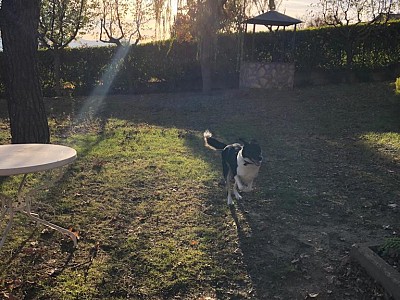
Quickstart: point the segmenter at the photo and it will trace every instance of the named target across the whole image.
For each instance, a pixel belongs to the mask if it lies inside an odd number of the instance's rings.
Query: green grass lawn
[[[361,288],[352,264],[345,266],[353,271],[344,272],[342,258],[346,256],[352,244],[390,236],[400,231],[398,213],[387,204],[400,204],[400,99],[388,83],[367,84],[330,86],[289,91],[219,91],[207,96],[193,93],[126,96],[113,96],[91,99],[93,106],[78,119],[87,99],[46,99],[53,142],[74,147],[78,153],[77,161],[62,169],[29,176],[26,188],[29,197],[34,197],[34,210],[50,221],[79,233],[79,247],[75,251],[67,237],[31,223],[19,214],[4,246],[0,251],[0,298],[22,299],[302,299],[315,292],[325,299],[352,299],[362,291],[367,295],[374,293],[375,285],[366,282]],[[227,206],[223,189],[219,184],[221,176],[219,155],[203,146],[202,131],[210,129],[215,136],[227,142],[234,142],[241,138],[256,138],[263,148],[265,159],[254,192],[247,194],[232,209]],[[9,132],[4,100],[0,100],[0,144],[9,143]],[[13,196],[20,177],[0,179],[0,192]]]

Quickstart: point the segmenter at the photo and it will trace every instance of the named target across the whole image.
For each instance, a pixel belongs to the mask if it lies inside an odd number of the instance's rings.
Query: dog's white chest
[[[247,185],[253,182],[253,181],[257,176],[260,168],[261,167],[254,164],[250,164],[246,162],[242,155],[241,151],[240,151],[237,156],[237,163],[238,165],[237,170],[237,174],[240,178],[243,183]]]

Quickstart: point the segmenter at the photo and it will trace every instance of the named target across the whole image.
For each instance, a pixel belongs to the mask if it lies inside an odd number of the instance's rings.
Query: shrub
[[[395,82],[396,92],[398,94],[400,94],[400,77],[398,77]]]

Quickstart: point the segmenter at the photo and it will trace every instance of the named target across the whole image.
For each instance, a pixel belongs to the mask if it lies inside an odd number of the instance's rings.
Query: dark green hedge
[[[112,82],[109,93],[139,93],[149,91],[153,89],[174,90],[193,88],[197,88],[201,82],[201,75],[198,62],[196,60],[196,45],[187,44],[176,46],[166,43],[149,44],[132,47],[120,63],[118,72],[111,70],[111,62],[118,48],[113,47],[77,48],[65,50],[62,55],[63,66],[62,71],[62,77],[65,82],[72,82],[75,86],[75,94],[90,94],[96,86],[103,85],[107,82]],[[46,52],[41,52],[42,75],[45,88],[49,94],[52,89],[51,55]],[[187,86],[190,84],[197,84],[197,86]],[[111,78],[115,73],[115,77]]]
[[[379,24],[371,25],[367,31],[364,25],[354,25],[341,28],[326,27],[315,29],[298,30],[294,35],[293,31],[281,31],[269,33],[265,33],[247,34],[245,40],[245,57],[250,60],[253,59],[257,61],[271,61],[275,59],[283,61],[294,60],[296,65],[297,70],[308,70],[313,69],[334,70],[346,68],[364,68],[373,69],[391,65],[399,62],[400,54],[400,22],[392,22],[387,24]],[[345,49],[350,46],[354,54],[351,64],[348,64]]]
[[[280,31],[269,33],[244,34],[244,59],[262,61],[294,61],[298,72],[305,75],[313,71],[324,72],[336,81],[336,73],[340,77],[343,71],[351,70],[366,80],[370,79],[374,70],[382,70],[391,69],[397,72],[400,58],[400,21],[386,24],[377,24],[371,27],[363,39],[358,38],[364,27],[360,25],[341,28],[326,28],[299,30],[295,34],[291,31]],[[74,93],[78,95],[87,95],[108,82],[112,82],[109,93],[135,93],[201,90],[201,71],[198,59],[197,45],[193,43],[179,43],[167,41],[135,46],[131,48],[125,57],[115,78],[106,78],[107,71],[116,52],[116,47],[77,48],[67,49],[62,52],[62,78],[64,82],[71,82],[75,86]],[[238,86],[238,50],[240,46],[238,35],[221,35],[218,41],[218,50],[216,56],[213,83],[215,88],[232,88]],[[52,55],[47,51],[39,51],[39,64],[44,93],[47,96],[54,96],[54,82],[52,70]],[[4,68],[0,68],[0,96],[4,91]],[[346,51],[351,46],[353,57],[349,65]],[[0,64],[3,55],[0,51]]]
[[[68,49],[63,52],[62,57],[63,66],[62,77],[65,82],[72,82],[75,86],[75,94],[86,95],[92,92],[97,86],[113,81],[108,93],[135,93],[181,91],[187,91],[200,90],[202,85],[200,64],[197,58],[198,53],[196,43],[175,43],[167,40],[166,42],[151,43],[137,46],[131,48],[120,64],[118,72],[108,72],[112,60],[117,51],[116,47],[78,48]],[[231,38],[223,37],[226,47],[221,50],[216,58],[215,79],[214,83],[216,87],[236,87],[238,82],[235,61],[237,55],[231,51],[233,47],[228,47],[227,43],[233,45],[235,41]],[[53,88],[51,65],[51,55],[46,52],[40,52],[41,72],[44,85],[45,94],[51,95]],[[108,78],[104,74],[116,74],[115,78]],[[233,50],[236,51],[234,45]]]

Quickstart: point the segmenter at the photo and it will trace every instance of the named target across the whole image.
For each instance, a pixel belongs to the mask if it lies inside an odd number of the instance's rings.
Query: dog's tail
[[[210,131],[206,130],[203,134],[205,143],[205,146],[211,149],[216,150],[223,150],[227,145],[223,143],[212,137],[212,133]]]

